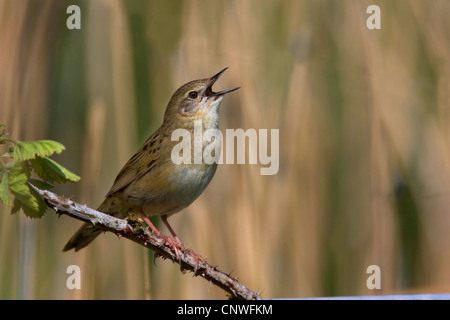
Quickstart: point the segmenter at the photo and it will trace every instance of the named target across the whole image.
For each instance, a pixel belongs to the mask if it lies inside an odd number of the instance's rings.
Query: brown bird
[[[162,235],[147,217],[151,215],[159,215],[173,237],[162,236],[177,252],[176,245],[184,249],[180,241],[168,222],[167,218],[190,205],[205,189],[215,174],[217,163],[208,164],[204,163],[194,163],[194,155],[192,151],[190,163],[175,164],[172,160],[172,150],[180,141],[172,141],[172,132],[177,129],[186,129],[193,138],[194,122],[200,120],[203,130],[218,128],[219,114],[219,107],[225,94],[240,89],[235,88],[217,92],[212,92],[212,86],[227,68],[226,68],[210,78],[192,81],[180,87],[172,96],[166,108],[162,125],[149,137],[141,148],[130,159],[118,174],[104,201],[96,210],[121,218],[126,218],[131,212],[140,215],[148,225],[156,234]],[[96,238],[103,230],[87,221],[72,237],[65,246],[63,252],[74,248],[76,252],[86,246]],[[202,149],[212,143],[202,140]],[[221,141],[214,141],[221,145]]]

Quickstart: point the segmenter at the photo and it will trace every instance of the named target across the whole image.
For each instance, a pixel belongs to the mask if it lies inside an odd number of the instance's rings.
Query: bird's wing
[[[118,174],[111,188],[105,197],[107,197],[121,190],[134,181],[140,178],[154,167],[159,157],[159,151],[163,142],[163,137],[159,135],[157,130],[144,144],[137,152],[134,156],[131,157]]]

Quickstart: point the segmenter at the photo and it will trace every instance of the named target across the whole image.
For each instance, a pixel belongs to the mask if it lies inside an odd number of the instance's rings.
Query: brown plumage
[[[218,164],[193,164],[175,164],[171,158],[172,149],[180,141],[171,141],[171,134],[176,129],[185,129],[192,133],[195,120],[201,120],[204,130],[218,127],[219,112],[219,106],[225,94],[239,88],[226,90],[216,93],[212,91],[212,86],[226,68],[213,77],[189,82],[181,87],[174,93],[167,106],[162,125],[149,137],[141,148],[127,162],[117,176],[103,203],[96,210],[124,219],[131,212],[141,215],[154,232],[160,233],[151,223],[147,217],[151,215],[160,215],[177,243],[181,244],[167,221],[167,217],[190,205],[204,190],[214,175]],[[90,223],[85,223],[72,237],[62,250],[66,251],[72,249],[78,250],[89,244],[101,233],[101,229]],[[203,140],[203,148],[207,144]],[[170,239],[166,237],[168,241],[172,243]]]

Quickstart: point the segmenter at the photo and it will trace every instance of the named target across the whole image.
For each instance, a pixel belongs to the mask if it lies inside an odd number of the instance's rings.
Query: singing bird
[[[209,78],[188,82],[175,91],[167,106],[161,126],[148,138],[140,149],[132,156],[119,173],[104,200],[97,210],[119,218],[125,218],[131,213],[141,216],[151,229],[172,245],[176,252],[176,246],[183,248],[181,242],[168,222],[167,218],[190,205],[205,189],[215,174],[217,163],[208,164],[189,161],[176,164],[172,161],[171,152],[178,141],[172,141],[172,132],[177,129],[186,129],[193,138],[194,122],[201,121],[203,130],[218,128],[219,114],[219,107],[225,95],[240,88],[235,88],[217,92],[212,91],[213,85],[226,69]],[[62,250],[67,251],[73,249],[77,251],[89,245],[103,230],[87,221],[72,237]],[[152,215],[159,215],[173,237],[163,236],[147,217]],[[202,141],[202,148],[206,147],[210,142]]]

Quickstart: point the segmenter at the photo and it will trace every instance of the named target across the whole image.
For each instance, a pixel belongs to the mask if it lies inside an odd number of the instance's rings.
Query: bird
[[[202,129],[218,129],[219,115],[219,107],[225,95],[238,89],[238,87],[217,92],[212,91],[212,86],[228,68],[226,68],[209,78],[191,81],[178,88],[172,96],[166,108],[162,124],[145,142],[140,148],[128,161],[119,172],[105,198],[97,210],[115,217],[123,219],[133,214],[140,216],[155,234],[164,238],[174,249],[178,256],[177,247],[185,250],[180,240],[168,222],[167,218],[187,207],[200,196],[212,179],[217,169],[217,163],[191,162],[174,163],[171,156],[173,148],[178,142],[172,140],[172,133],[177,129],[184,129],[192,135],[195,122],[201,121]],[[63,251],[73,250],[77,251],[87,246],[102,232],[101,228],[89,222],[85,222],[64,246]],[[153,215],[159,215],[173,237],[165,236],[154,226],[148,217]],[[207,142],[202,141],[202,149]]]

